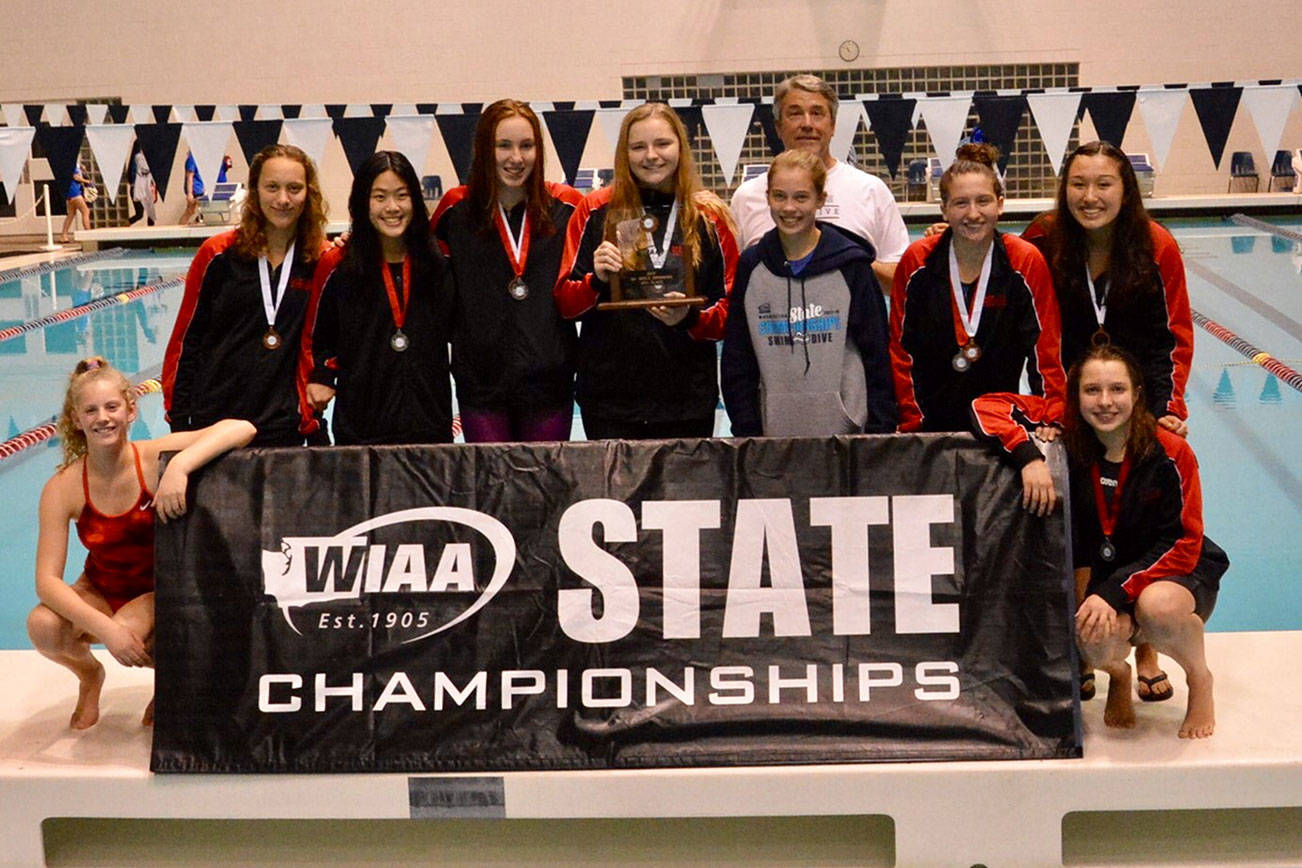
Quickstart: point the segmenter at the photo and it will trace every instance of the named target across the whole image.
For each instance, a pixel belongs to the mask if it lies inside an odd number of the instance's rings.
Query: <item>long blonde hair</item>
[[[643,204],[638,184],[632,173],[628,153],[628,146],[631,127],[638,122],[653,118],[663,119],[669,124],[678,141],[679,153],[674,192],[680,208],[684,257],[693,268],[700,265],[702,247],[698,229],[698,216],[704,211],[721,220],[735,233],[735,225],[727,206],[713,193],[704,189],[694,166],[692,151],[685,126],[676,112],[668,104],[652,102],[637,106],[626,115],[622,123],[614,157],[614,179],[605,221],[605,233],[610,236],[619,222],[640,217],[643,213]]]
[[[134,408],[136,399],[130,382],[124,374],[113,367],[102,356],[92,356],[78,362],[69,378],[61,413],[57,421],[57,429],[61,439],[63,460],[59,466],[60,470],[67,467],[87,452],[86,434],[76,425],[76,404],[81,391],[93,381],[108,380],[120,391],[129,408]]]

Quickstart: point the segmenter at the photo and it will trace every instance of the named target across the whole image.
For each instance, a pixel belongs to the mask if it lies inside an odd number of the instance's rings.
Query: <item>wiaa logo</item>
[[[516,559],[516,544],[509,530],[499,520],[478,511],[458,507],[438,506],[404,510],[374,517],[328,537],[283,537],[281,551],[261,551],[263,591],[274,598],[290,628],[301,635],[291,616],[291,609],[319,603],[360,599],[364,594],[474,592],[476,588],[472,551],[468,541],[447,542],[430,570],[425,542],[400,543],[396,545],[369,543],[367,535],[381,528],[410,523],[434,522],[451,524],[476,531],[490,542],[494,554],[492,577],[471,605],[450,619],[403,641],[415,641],[450,629],[484,608],[506,583]]]

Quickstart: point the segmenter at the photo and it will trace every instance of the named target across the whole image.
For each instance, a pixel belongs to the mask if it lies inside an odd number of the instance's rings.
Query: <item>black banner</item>
[[[1019,475],[967,435],[900,435],[825,439],[705,440],[271,450],[246,450],[226,456],[192,478],[190,516],[159,527],[157,544],[156,721],[151,767],[158,772],[460,771],[911,760],[1079,757],[1081,740],[1074,686],[1069,569],[1062,513],[1040,520],[1021,510]]]

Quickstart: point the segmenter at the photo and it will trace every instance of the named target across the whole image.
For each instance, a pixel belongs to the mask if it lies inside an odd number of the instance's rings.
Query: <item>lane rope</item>
[[[31,447],[47,441],[57,435],[57,417],[52,417],[46,422],[18,434],[0,444],[0,461],[10,458]],[[133,386],[133,394],[138,398],[148,394],[161,392],[161,381],[156,378],[148,378]]]
[[[1236,213],[1230,217],[1230,221],[1238,225],[1256,229],[1295,241],[1302,242],[1302,232],[1275,225],[1240,213]]]
[[[0,272],[0,284],[45,273],[67,267],[73,267],[93,262],[116,258],[120,257],[126,253],[126,248],[118,248],[93,252],[31,265]]]
[[[0,343],[52,325],[67,322],[119,304],[123,304],[150,294],[184,285],[184,278],[175,278],[158,283],[103,297],[14,326],[0,330]]]
[[[1193,309],[1192,318],[1200,327],[1238,352],[1253,363],[1273,374],[1280,380],[1302,393],[1302,374],[1244,339],[1232,331]]]

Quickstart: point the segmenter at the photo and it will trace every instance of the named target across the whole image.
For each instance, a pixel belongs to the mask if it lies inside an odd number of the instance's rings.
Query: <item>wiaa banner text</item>
[[[821,439],[702,440],[240,451],[194,475],[189,517],[158,528],[157,715],[151,768],[160,772],[409,772],[1080,756],[1079,711],[1074,702],[1069,561],[1062,513],[1041,520],[1021,510],[1019,475],[967,435],[900,435]]]

